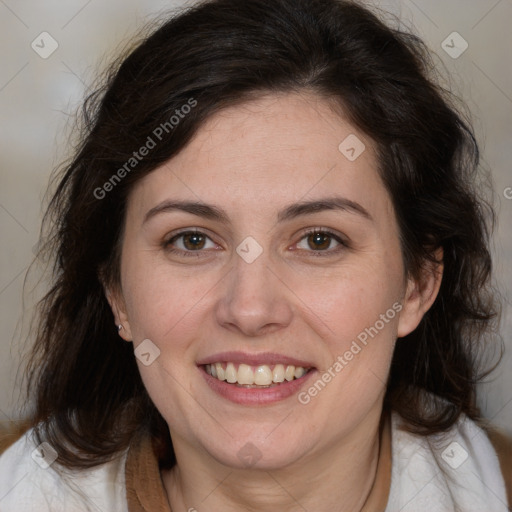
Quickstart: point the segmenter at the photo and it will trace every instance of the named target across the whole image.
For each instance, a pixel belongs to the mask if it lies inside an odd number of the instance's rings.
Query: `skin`
[[[427,270],[417,281],[406,276],[400,250],[398,229],[392,202],[377,172],[377,160],[370,140],[347,122],[325,100],[311,93],[268,95],[222,111],[208,120],[185,149],[137,183],[129,196],[122,250],[120,287],[106,292],[117,322],[124,325],[120,335],[137,346],[147,337],[162,351],[150,367],[137,362],[147,391],[168,424],[179,464],[161,475],[173,510],[275,510],[360,511],[370,491],[378,457],[378,431],[384,390],[396,339],[414,330],[438,293],[442,268]],[[251,353],[276,352],[311,362],[321,373],[346,352],[357,335],[372,325],[398,300],[403,308],[308,405],[299,404],[296,395],[265,407],[237,405],[211,391],[195,363],[200,359],[222,351],[239,350]],[[277,213],[292,203],[329,197],[335,194],[360,204],[368,213],[370,218],[351,210],[325,210],[278,222]],[[229,219],[226,224],[178,210],[160,213],[143,222],[148,211],[168,199],[199,201],[222,207]],[[207,236],[199,252],[181,236],[170,246],[193,254],[186,256],[170,252],[162,246],[179,231],[195,227]],[[367,149],[352,163],[337,148],[349,134],[355,134]],[[247,264],[235,250],[248,235],[254,238],[264,251],[253,263]],[[250,441],[262,456],[250,469],[236,455]],[[303,231],[312,228],[327,228],[347,244],[328,237],[315,245]]]

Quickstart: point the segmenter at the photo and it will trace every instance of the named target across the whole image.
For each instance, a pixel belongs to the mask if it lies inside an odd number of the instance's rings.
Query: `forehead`
[[[385,207],[389,199],[377,171],[378,164],[372,142],[346,120],[325,100],[314,94],[291,94],[267,95],[243,104],[225,109],[211,117],[198,131],[186,147],[177,155],[138,182],[131,195],[131,202],[141,215],[157,203],[171,197],[220,203],[224,206],[259,214],[283,204],[328,195],[341,194],[353,200],[371,205]]]

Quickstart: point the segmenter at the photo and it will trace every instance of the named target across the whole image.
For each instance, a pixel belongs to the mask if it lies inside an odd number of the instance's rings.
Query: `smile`
[[[270,405],[284,400],[298,393],[318,371],[311,361],[295,359],[284,354],[271,353],[223,352],[200,359],[196,363],[200,373],[208,386],[216,395],[233,403],[249,406],[259,406]]]
[[[254,388],[263,387],[268,387],[285,382],[289,382],[304,376],[312,368],[306,368],[299,366],[280,364],[271,365],[263,364],[255,366],[242,363],[239,364],[231,362],[218,362],[210,364],[203,365],[207,374],[221,381],[225,381],[230,384]]]

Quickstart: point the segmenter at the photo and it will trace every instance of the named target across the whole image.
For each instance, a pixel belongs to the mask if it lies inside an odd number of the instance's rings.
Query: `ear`
[[[442,248],[438,248],[434,253],[435,261],[427,261],[424,267],[421,271],[421,275],[416,279],[412,277],[408,278],[405,296],[402,303],[403,308],[400,313],[397,334],[399,338],[407,335],[416,329],[425,314],[432,305],[438,294],[442,280],[443,270],[443,252]]]
[[[130,325],[126,311],[125,301],[121,291],[110,288],[104,287],[107,300],[114,316],[114,320],[116,327],[120,325],[123,327],[119,332],[119,334],[124,340],[129,342],[133,340]]]

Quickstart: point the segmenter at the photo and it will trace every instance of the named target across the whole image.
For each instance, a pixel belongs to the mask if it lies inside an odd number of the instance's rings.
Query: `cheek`
[[[127,307],[132,332],[138,335],[134,338],[147,337],[161,338],[164,333],[170,331],[174,325],[178,323],[180,317],[184,316],[188,301],[183,293],[176,293],[175,287],[166,287],[164,279],[159,282],[147,282],[141,283],[130,290],[130,294],[129,303]]]
[[[342,340],[355,337],[366,328],[371,326],[401,298],[401,289],[398,278],[399,273],[383,264],[375,263],[348,266],[341,272],[334,272],[320,276],[313,275],[307,278],[297,279],[291,286],[301,300],[305,314],[309,310],[309,317],[315,321],[327,338]],[[386,326],[396,324],[395,310],[391,310],[386,321]]]
[[[188,344],[190,340],[197,337],[201,319],[214,293],[220,277],[218,272],[194,272],[189,268],[178,269],[166,263],[159,263],[137,260],[134,257],[124,270],[126,278],[123,284],[128,316],[133,337],[135,342],[148,338],[162,349],[172,344],[173,353]]]
[[[338,435],[339,426],[327,420],[326,424],[322,424],[326,416],[330,418],[334,415],[345,418],[347,430],[351,424],[357,424],[382,397],[386,387],[396,334],[398,311],[401,307],[397,287],[391,281],[376,277],[378,272],[357,272],[353,268],[349,278],[333,280],[320,294],[321,287],[311,288],[308,301],[312,306],[311,325],[317,334],[321,333],[322,343],[328,354],[316,380],[298,396],[299,402],[310,408],[310,415],[318,419],[318,428]]]
[[[399,265],[392,266],[385,259],[362,263],[362,259],[345,268],[343,272],[304,282],[296,293],[308,307],[303,307],[304,315],[308,314],[310,325],[322,339],[329,355],[325,358],[319,377],[328,379],[327,391],[321,393],[323,398],[312,406],[321,408],[323,404],[335,404],[335,408],[358,411],[376,401],[385,388],[396,337],[401,295]],[[306,391],[302,399],[306,401],[316,396],[323,387],[321,383]]]

